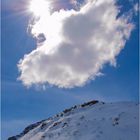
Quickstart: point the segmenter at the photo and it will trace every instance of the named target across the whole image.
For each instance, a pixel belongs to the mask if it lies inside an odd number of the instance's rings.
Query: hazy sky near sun
[[[139,95],[138,86],[138,77],[139,53],[138,36],[139,32],[138,21],[138,14],[133,14],[133,16],[128,19],[126,13],[132,14],[132,10],[138,1],[136,0],[131,0],[129,3],[128,0],[117,0],[117,5],[121,6],[120,9],[120,15],[126,15],[116,20],[117,10],[114,4],[107,4],[93,8],[92,3],[78,12],[80,4],[75,7],[75,1],[61,0],[56,0],[54,5],[55,9],[66,9],[61,12],[56,12],[54,16],[49,16],[50,22],[47,23],[48,16],[46,17],[42,17],[33,24],[30,20],[33,18],[30,10],[28,9],[30,1],[20,0],[2,0],[2,26],[1,30],[2,34],[1,42],[2,50],[1,60],[2,70],[1,76],[2,90],[2,140],[4,140],[9,136],[18,134],[27,125],[34,122],[48,117],[70,106],[94,99],[106,101],[138,101]],[[32,26],[33,35],[27,32],[27,27]],[[42,83],[41,85],[46,85],[44,91],[38,83]],[[49,51],[48,43],[55,50]],[[43,27],[43,35],[38,36],[42,30],[40,27]],[[51,36],[56,37],[54,42],[51,41]],[[57,16],[59,20],[55,22],[51,22],[55,20]],[[40,43],[44,38],[46,38],[46,41]],[[105,14],[106,20],[103,19],[103,14]],[[60,28],[55,28],[58,23]],[[16,80],[19,76],[21,81]],[[95,80],[87,80],[93,78],[94,76]],[[76,10],[71,11],[72,7]],[[32,37],[36,36],[39,40]],[[79,1],[83,4],[83,0]],[[104,12],[100,9],[104,8]],[[108,34],[104,34],[104,32],[108,32]],[[19,68],[18,70],[17,64],[19,64]],[[26,87],[30,85],[30,89]],[[113,13],[108,15],[108,12]],[[66,87],[64,88],[57,88],[59,87]],[[24,85],[20,82],[23,81]],[[132,24],[134,27],[132,30]],[[128,34],[132,31],[130,35]],[[70,89],[69,87],[74,87]]]

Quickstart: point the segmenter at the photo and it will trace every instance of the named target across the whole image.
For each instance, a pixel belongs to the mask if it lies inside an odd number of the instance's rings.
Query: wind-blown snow
[[[90,105],[90,103],[83,105],[79,106],[75,106],[70,109],[68,109],[57,115],[44,121],[37,123],[35,127],[32,127],[32,129],[18,137],[14,137],[18,140],[137,140],[139,139],[138,130],[138,116],[139,118],[138,113],[139,104],[129,102],[111,103],[95,102],[93,101]],[[8,139],[11,140],[13,139]]]

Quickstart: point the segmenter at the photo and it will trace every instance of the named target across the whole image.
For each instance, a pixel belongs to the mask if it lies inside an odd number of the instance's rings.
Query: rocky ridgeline
[[[30,131],[32,130],[41,124],[42,124],[41,127],[42,130],[47,124],[46,123],[47,120],[51,120],[54,118],[52,117],[49,118],[45,120],[40,121],[36,123],[30,125],[25,128],[22,133],[18,134],[20,135],[13,136],[7,139],[10,140],[17,140],[21,137],[22,137]],[[76,105],[70,108],[66,109],[62,112],[58,114],[57,114],[53,117],[62,117],[67,114],[74,110],[78,109],[83,108],[94,105],[95,104],[100,102],[98,100],[93,100],[89,102],[87,102],[85,103],[80,105]],[[57,122],[51,127],[53,127],[59,124],[60,123],[62,122]],[[68,124],[64,124],[63,127],[66,125]],[[104,102],[102,102],[100,103],[104,104]]]

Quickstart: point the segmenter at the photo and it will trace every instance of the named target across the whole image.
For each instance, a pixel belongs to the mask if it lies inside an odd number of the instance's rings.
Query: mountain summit
[[[125,102],[107,103],[101,102],[94,100],[93,101],[80,105],[74,106],[54,116],[31,125],[30,125],[24,129],[24,131],[20,134],[16,136],[11,137],[7,140],[138,140],[139,138],[139,104],[130,102]]]

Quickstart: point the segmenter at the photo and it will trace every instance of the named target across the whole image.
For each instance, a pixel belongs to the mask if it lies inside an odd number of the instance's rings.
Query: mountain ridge
[[[107,140],[134,140],[138,140],[138,124],[137,126],[138,120],[138,108],[139,104],[138,103],[130,102],[121,102],[111,103],[99,102],[98,100],[94,100],[80,105],[76,105],[70,108],[66,109],[62,112],[57,114],[54,116],[49,118],[30,125],[24,129],[24,131],[18,135],[8,138],[8,140],[56,140],[54,139],[63,140],[83,140],[86,138],[87,140],[100,139],[104,139],[101,137],[105,137],[109,138]],[[126,138],[120,131],[122,129],[126,131],[131,132],[135,139],[131,139],[133,137],[128,135],[127,139]],[[107,126],[114,134],[113,138],[116,135],[121,135],[117,137],[119,138],[110,139],[110,135],[106,129]],[[125,116],[128,121],[127,123],[125,120]],[[132,123],[129,122],[129,120],[132,120]]]

